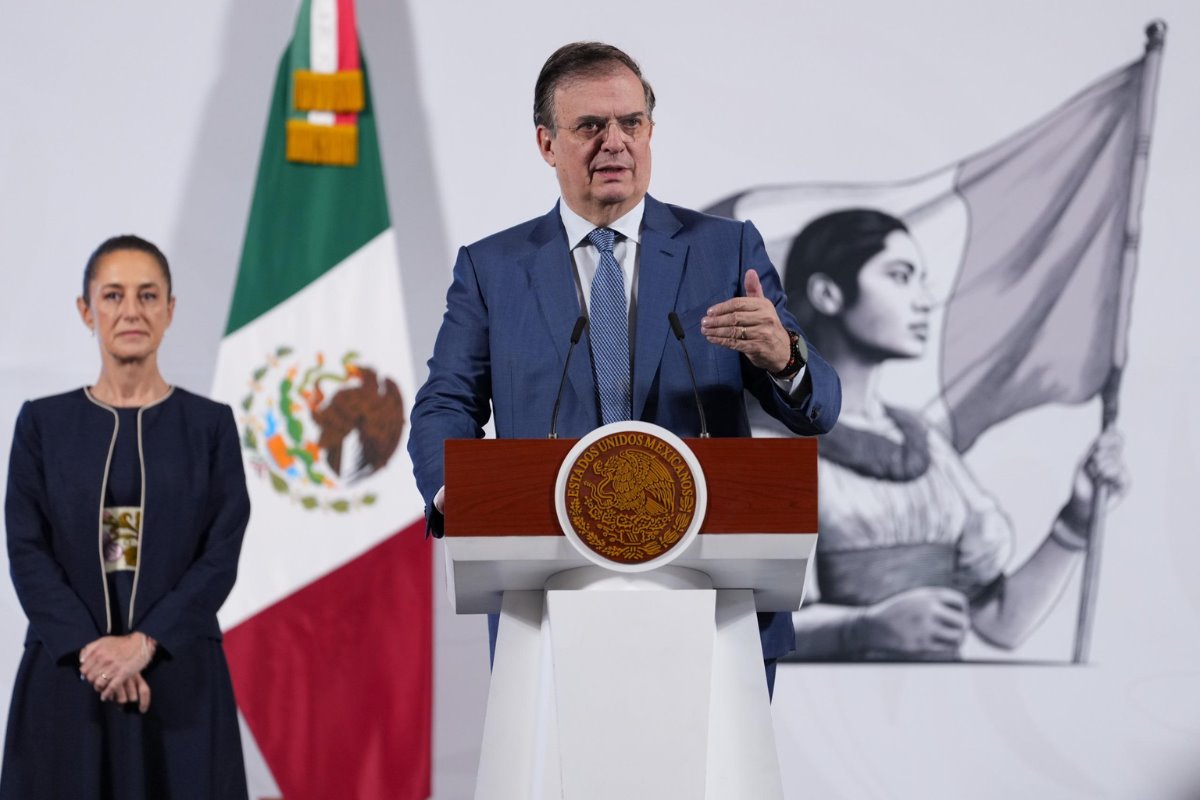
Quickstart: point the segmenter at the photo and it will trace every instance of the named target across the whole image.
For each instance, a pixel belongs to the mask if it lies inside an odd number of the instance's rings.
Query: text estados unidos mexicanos
[[[614,434],[599,441],[583,452],[572,468],[567,485],[567,497],[578,497],[584,475],[597,457],[616,447],[639,447],[653,452],[664,459],[673,471],[680,483],[680,488],[685,496],[690,495],[694,489],[689,467],[680,454],[668,443],[656,437],[636,432]]]

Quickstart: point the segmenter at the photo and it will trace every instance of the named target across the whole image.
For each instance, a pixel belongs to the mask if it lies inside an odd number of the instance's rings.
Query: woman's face
[[[173,317],[174,298],[170,297],[163,271],[152,255],[136,250],[118,250],[101,257],[90,285],[88,303],[80,302],[80,312],[84,321],[95,333],[102,351],[122,362],[140,361],[155,353]]]
[[[921,256],[912,238],[905,231],[894,231],[885,238],[885,248],[865,263],[858,275],[858,296],[855,302],[842,313],[842,322],[847,338],[880,358],[911,358],[920,356],[924,352],[929,333],[929,319],[932,303],[926,284],[926,275]]]

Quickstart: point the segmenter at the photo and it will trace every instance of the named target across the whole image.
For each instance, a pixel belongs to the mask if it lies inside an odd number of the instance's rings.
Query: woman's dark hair
[[[869,260],[883,250],[887,236],[896,231],[908,232],[907,226],[895,216],[873,209],[854,208],[837,211],[817,218],[804,227],[794,240],[787,257],[784,276],[785,290],[798,317],[802,317],[797,306],[807,307],[807,286],[810,276],[818,272],[827,275],[842,291],[845,308],[854,304],[858,294],[858,273]]]
[[[147,240],[132,234],[125,234],[109,238],[99,245],[88,258],[83,276],[82,295],[85,304],[90,304],[90,287],[95,278],[96,271],[101,260],[111,253],[124,250],[132,250],[144,253],[152,257],[159,265],[167,286],[167,297],[172,295],[172,280],[167,258],[157,246]]]
[[[540,72],[535,85],[534,112],[534,125],[547,127],[553,133],[557,133],[554,106],[554,92],[563,81],[573,77],[607,75],[615,69],[622,67],[628,68],[640,81],[644,91],[647,117],[652,119],[655,105],[655,95],[648,81],[644,78],[637,62],[627,54],[614,46],[598,42],[574,42],[561,47],[548,58]]]

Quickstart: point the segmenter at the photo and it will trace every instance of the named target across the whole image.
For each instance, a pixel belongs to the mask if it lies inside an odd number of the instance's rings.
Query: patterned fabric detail
[[[591,285],[589,300],[593,367],[600,398],[601,416],[603,424],[628,420],[631,414],[631,394],[628,310],[625,296],[623,271],[613,252],[616,232],[608,228],[596,228],[588,234],[588,239],[600,253],[598,268]]]
[[[134,506],[113,506],[104,508],[102,518],[104,566],[107,573],[136,569],[140,542],[140,535],[142,524],[142,508]]]

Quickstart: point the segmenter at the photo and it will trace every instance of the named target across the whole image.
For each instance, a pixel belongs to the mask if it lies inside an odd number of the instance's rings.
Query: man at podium
[[[655,96],[636,61],[614,46],[578,41],[560,48],[545,62],[535,85],[533,117],[540,154],[557,175],[562,197],[547,214],[460,248],[427,380],[415,400],[409,446],[418,486],[426,502],[427,532],[441,536],[444,506],[443,443],[447,438],[479,438],[491,414],[497,437],[544,438],[550,432],[559,382],[563,381],[556,431],[563,437],[579,437],[603,424],[626,420],[650,421],[686,438],[702,433],[682,346],[691,354],[699,394],[713,436],[750,436],[743,390],[749,391],[769,414],[800,435],[827,433],[838,418],[841,398],[838,375],[809,344],[787,307],[780,282],[754,224],[714,217],[661,202],[648,195]],[[762,614],[759,621],[769,684],[773,683],[775,660],[793,649],[794,634],[787,614]],[[674,312],[685,338],[679,345],[669,342]],[[589,355],[567,364],[568,349],[577,342]]]

